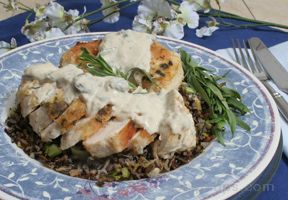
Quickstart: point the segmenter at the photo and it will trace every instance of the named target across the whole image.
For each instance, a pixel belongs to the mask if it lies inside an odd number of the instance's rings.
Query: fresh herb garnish
[[[152,78],[148,73],[143,70],[139,68],[133,68],[131,69],[127,72],[123,72],[118,69],[113,69],[103,58],[100,54],[96,56],[90,54],[88,50],[86,48],[82,48],[82,54],[80,55],[80,59],[85,62],[87,63],[86,66],[87,71],[93,75],[98,76],[113,76],[122,78],[128,81],[129,85],[132,89],[134,89],[139,85],[141,84],[140,81],[135,78],[135,74],[140,75],[141,80],[142,79],[144,78],[153,84],[154,84],[154,80]]]
[[[53,158],[61,154],[62,152],[62,151],[57,145],[52,143],[53,144],[47,144],[45,147],[45,154],[52,158]]]
[[[223,75],[222,77],[212,75],[208,70],[200,66],[194,61],[188,53],[181,49],[180,52],[181,58],[185,75],[185,80],[187,83],[188,91],[192,91],[198,93],[201,98],[208,106],[210,114],[209,121],[214,127],[211,133],[215,135],[220,143],[224,144],[224,137],[223,137],[225,125],[228,123],[233,136],[237,125],[248,131],[250,130],[250,127],[243,121],[237,116],[244,115],[249,111],[247,107],[242,103],[240,94],[236,91],[232,89],[225,87],[225,83],[218,82],[223,79]]]

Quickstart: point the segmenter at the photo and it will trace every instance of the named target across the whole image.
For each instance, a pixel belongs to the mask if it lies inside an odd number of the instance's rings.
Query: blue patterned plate
[[[194,44],[182,41],[159,37],[159,41],[172,50],[182,48],[188,52],[203,66],[212,70],[217,74],[222,74],[230,70],[228,77],[228,84],[242,94],[244,101],[252,112],[242,118],[253,128],[250,133],[239,128],[232,139],[230,133],[226,133],[226,147],[216,142],[212,142],[202,154],[187,164],[171,172],[163,174],[158,177],[133,181],[106,183],[103,188],[96,186],[95,182],[67,176],[53,171],[44,167],[38,162],[31,159],[11,141],[4,131],[8,107],[14,104],[11,98],[17,89],[24,68],[30,64],[42,62],[51,62],[57,65],[62,54],[77,41],[87,41],[102,38],[105,33],[91,33],[80,35],[70,36],[29,44],[7,53],[0,58],[0,133],[0,192],[3,198],[13,197],[27,199],[89,199],[102,200],[111,199],[115,200],[126,199],[152,199],[158,200],[171,199],[175,200],[192,199],[225,199],[240,191],[256,179],[262,173],[273,157],[279,144],[280,134],[279,115],[274,102],[269,94],[259,81],[238,65],[223,58],[212,51]]]

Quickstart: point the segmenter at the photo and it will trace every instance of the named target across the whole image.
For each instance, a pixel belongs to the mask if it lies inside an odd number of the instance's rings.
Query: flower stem
[[[200,16],[212,16],[222,18],[231,19],[240,20],[253,23],[258,23],[254,25],[249,25],[250,26],[270,26],[277,27],[281,28],[288,29],[288,26],[286,25],[279,24],[265,21],[252,19],[236,15],[226,12],[215,12],[211,13],[200,13]],[[242,27],[248,27],[248,25],[249,24],[247,24]],[[238,26],[241,27],[241,25]]]
[[[23,7],[18,6],[17,9],[24,11],[33,12],[35,11],[31,8],[22,3],[18,2],[16,3],[20,5]],[[0,0],[0,4],[2,4],[5,9],[5,5],[6,6],[10,5],[5,3],[1,1]],[[13,9],[14,12],[16,9]],[[10,11],[12,10],[7,10]]]
[[[34,10],[28,6],[22,3],[22,2],[18,2],[16,3],[22,6],[22,7],[28,11],[33,12],[34,12]]]
[[[137,3],[141,1],[142,0],[139,0],[131,2],[130,3],[124,6],[120,7],[119,10],[117,10],[114,11],[98,19],[90,21],[88,24],[88,26],[91,26],[95,24],[100,22],[106,18],[118,12],[122,9],[124,9],[131,6],[132,5]]]
[[[65,30],[69,28],[71,26],[76,22],[81,20],[82,19],[90,16],[102,11],[115,6],[120,5],[118,4],[123,3],[128,1],[130,0],[121,0],[119,1],[106,6],[100,8],[90,12],[85,13],[87,14],[82,15],[73,21],[73,23],[69,24],[65,29]],[[109,16],[112,15],[110,12]],[[103,17],[102,21],[104,19]]]

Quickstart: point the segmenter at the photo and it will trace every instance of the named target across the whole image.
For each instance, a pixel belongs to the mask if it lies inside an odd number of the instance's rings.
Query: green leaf
[[[228,98],[227,101],[228,105],[233,108],[239,111],[240,111],[240,112],[242,115],[248,112],[249,112],[249,110],[246,105],[245,105],[240,101],[234,98],[235,99],[231,98]]]
[[[124,167],[121,169],[122,177],[125,178],[129,178],[130,174],[129,170],[127,169],[129,168]]]
[[[236,118],[237,120],[237,124],[242,128],[247,131],[250,131],[251,130],[250,126],[238,117]]]
[[[53,158],[61,154],[62,152],[62,150],[55,144],[47,144],[45,147],[45,154],[52,158]]]
[[[220,130],[215,130],[214,133],[216,137],[218,142],[223,145],[225,146],[224,138],[223,134],[223,130],[218,131]]]
[[[236,129],[237,121],[235,114],[229,109],[227,109],[226,112],[228,117],[228,121],[232,134],[233,136],[234,134]]]
[[[211,106],[211,102],[209,97],[205,90],[201,85],[197,79],[195,78],[190,79],[192,80],[192,84],[197,92],[198,92],[203,100],[207,103],[213,113],[213,111]]]
[[[241,98],[240,94],[236,91],[232,89],[226,87],[222,87],[221,90],[223,94],[223,96],[228,97],[232,97],[236,98],[241,99]]]

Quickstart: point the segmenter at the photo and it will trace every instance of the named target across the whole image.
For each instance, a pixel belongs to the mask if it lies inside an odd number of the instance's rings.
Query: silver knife
[[[256,37],[253,37],[248,40],[250,47],[254,50],[255,54],[266,71],[267,73],[279,88],[280,89],[285,92],[288,93],[288,72],[274,56],[260,39]]]

